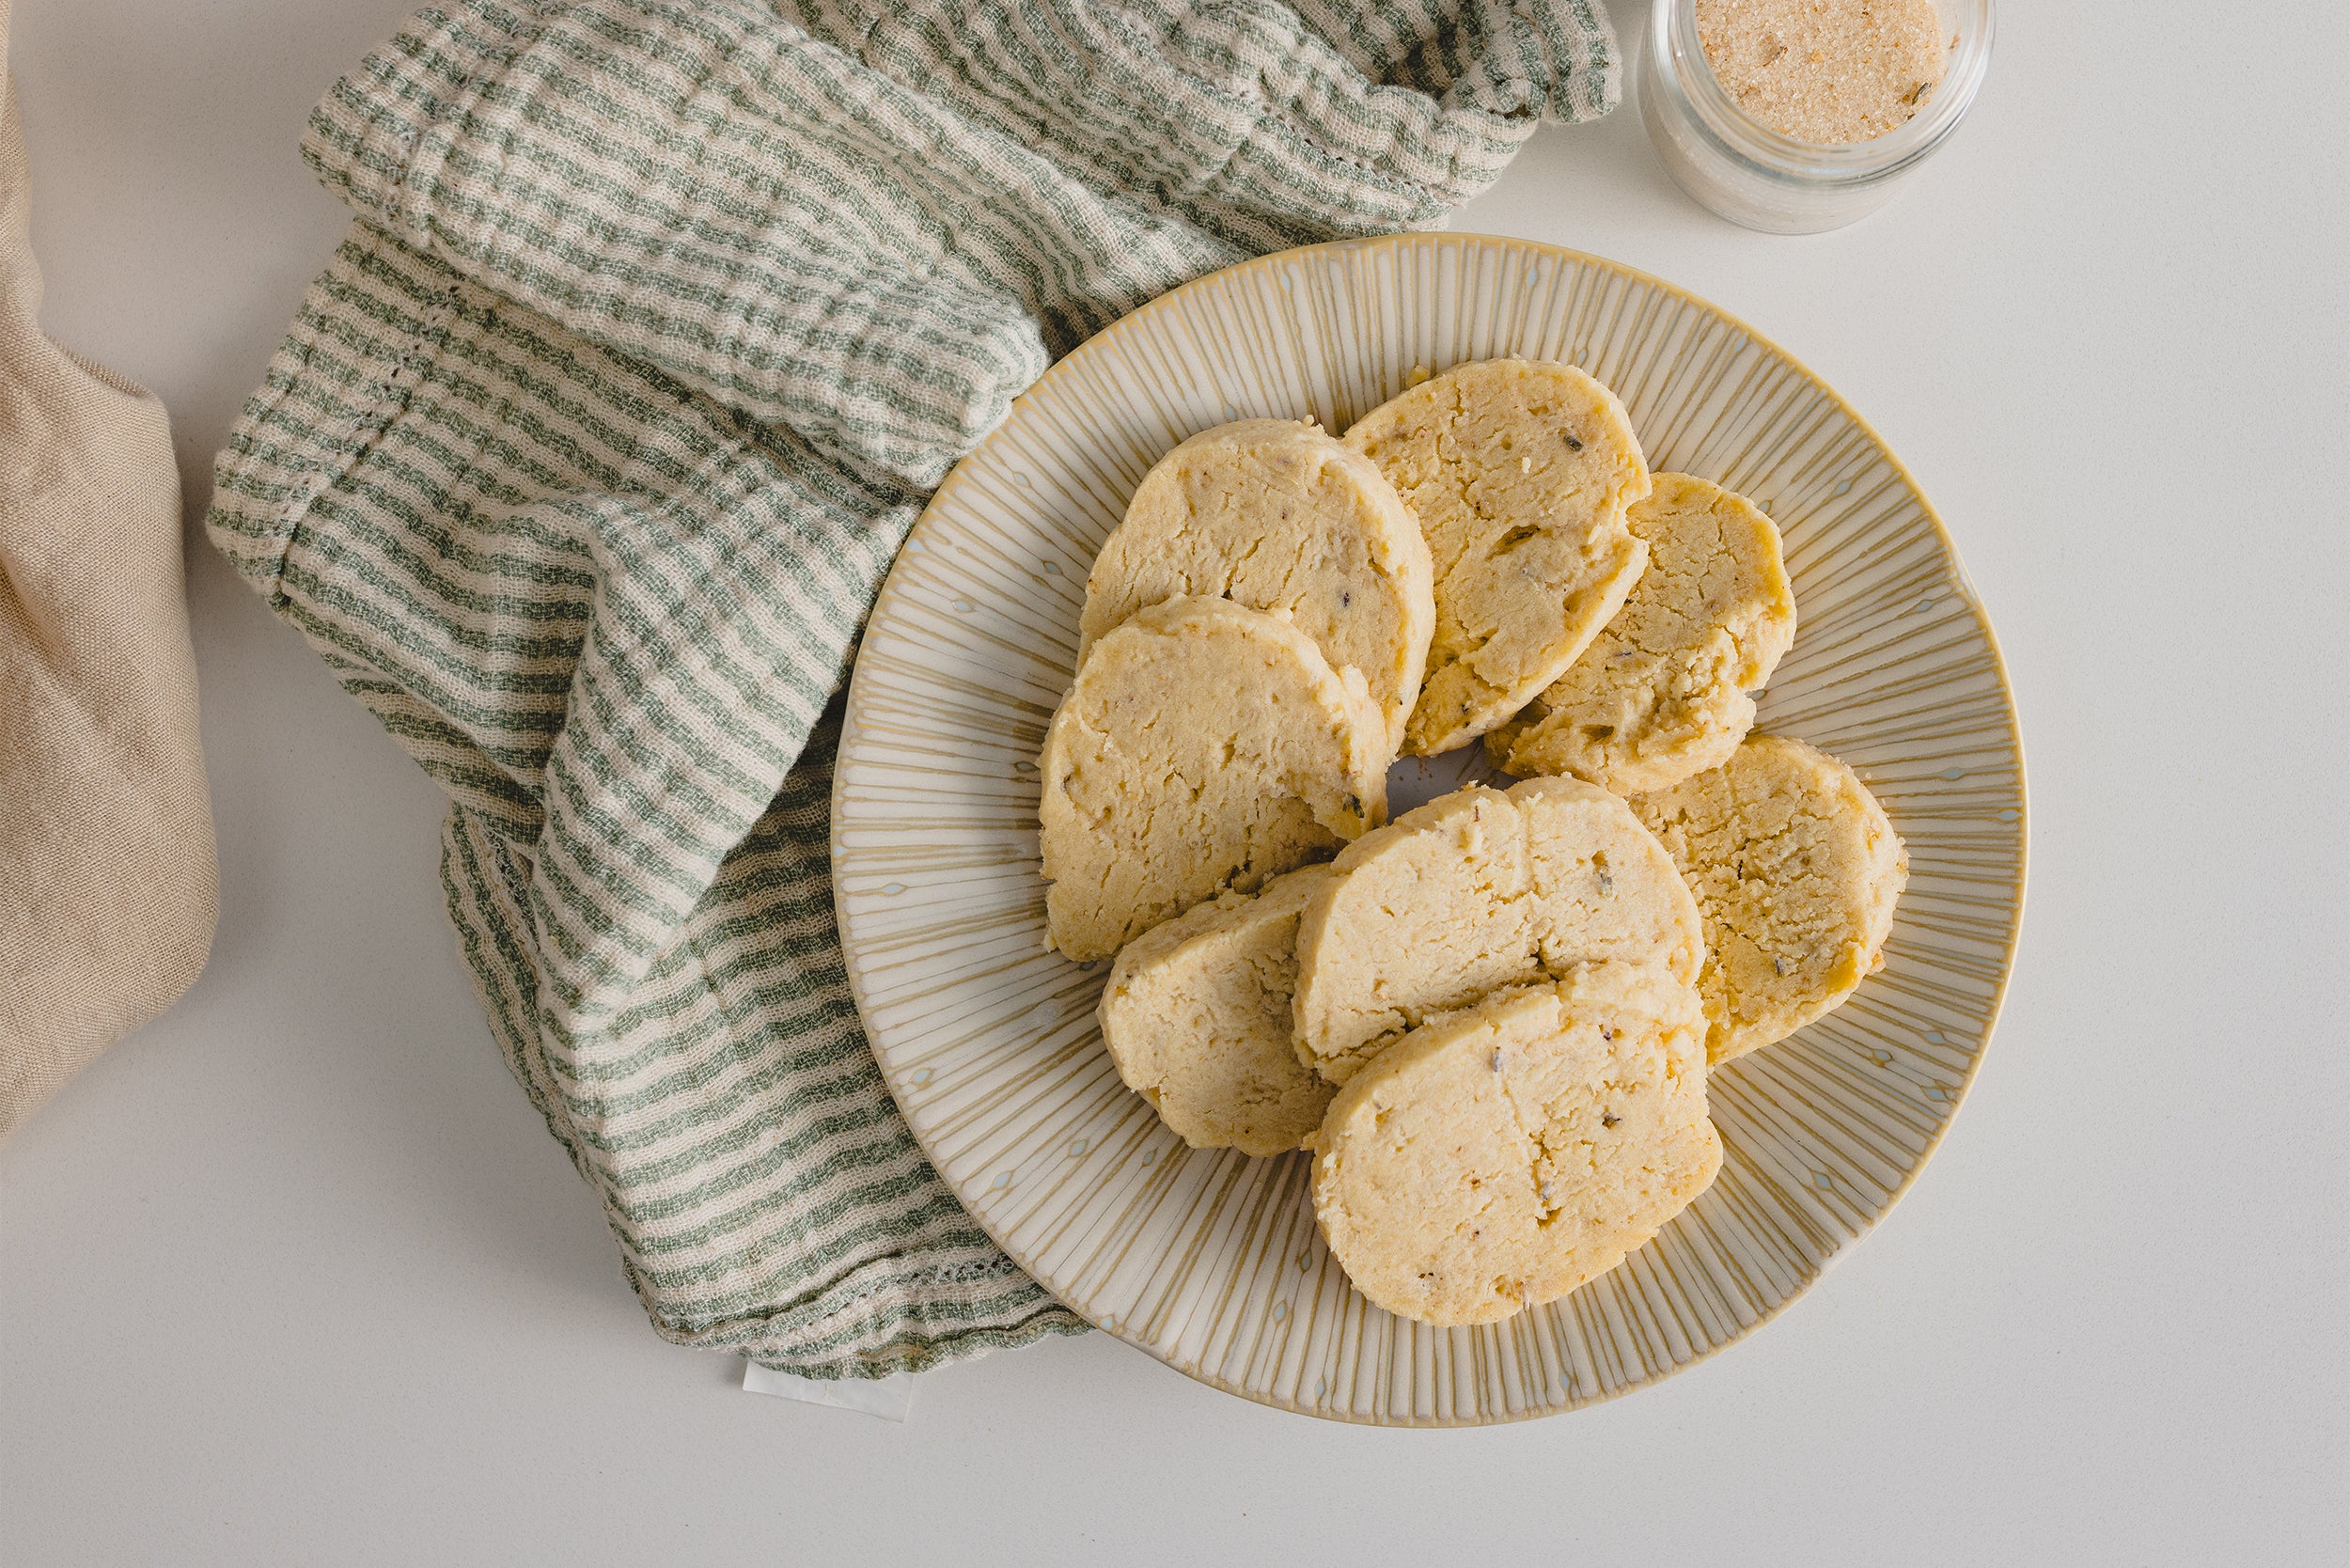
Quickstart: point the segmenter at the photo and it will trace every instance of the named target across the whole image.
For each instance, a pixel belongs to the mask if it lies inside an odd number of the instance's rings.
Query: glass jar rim
[[[1650,76],[1684,100],[1694,126],[1724,154],[1772,176],[1813,184],[1868,183],[1899,172],[1930,153],[1955,129],[1973,101],[1986,72],[1993,37],[1993,0],[1935,0],[1947,25],[1954,9],[1962,13],[1958,46],[1951,53],[1949,70],[1923,109],[1901,126],[1868,140],[1841,146],[1804,141],[1762,123],[1738,103],[1716,74],[1697,38],[1696,0],[1654,0],[1648,45],[1654,67]]]

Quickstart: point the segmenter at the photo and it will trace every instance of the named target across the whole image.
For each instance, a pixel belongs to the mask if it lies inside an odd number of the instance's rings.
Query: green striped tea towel
[[[879,1376],[1078,1326],[969,1221],[911,1141],[863,1040],[839,958],[826,867],[826,807],[839,693],[862,618],[926,494],[1058,354],[1169,286],[1253,254],[1301,243],[1431,225],[1491,181],[1539,120],[1598,115],[1616,96],[1614,42],[1591,0],[462,0],[422,13],[334,88],[313,116],[303,150],[358,219],[298,317],[218,463],[211,536],[452,797],[441,855],[450,914],[509,1064],[605,1207],[629,1278],[660,1333],[812,1377]]]

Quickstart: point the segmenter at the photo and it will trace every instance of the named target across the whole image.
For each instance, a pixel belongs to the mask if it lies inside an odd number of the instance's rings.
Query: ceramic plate
[[[882,1071],[928,1156],[980,1224],[1038,1280],[1100,1327],[1214,1387],[1312,1416],[1389,1424],[1484,1423],[1571,1409],[1654,1382],[1740,1339],[1784,1308],[1893,1205],[1946,1129],[1985,1048],[2008,975],[2024,891],[2023,767],[2011,699],[1992,633],[1945,531],[1906,471],[1854,411],[1802,366],[1732,318],[1659,280],[1574,251],[1477,236],[1410,236],[1283,252],[1192,282],[1120,321],[1056,365],[938,491],[880,594],[856,666],[836,781],[832,840],[840,928],[850,975]],[[1654,466],[1711,478],[1763,505],[1781,529],[1801,621],[1762,707],[1759,729],[1810,740],[1856,767],[1907,841],[1912,871],[1881,971],[1829,1017],[1712,1075],[1709,1101],[1727,1155],[1716,1183],[1650,1246],[1571,1296],[1490,1326],[1439,1330],[1393,1317],[1354,1291],[1315,1231],[1306,1159],[1188,1150],[1116,1075],[1093,1022],[1107,963],[1077,965],[1045,950],[1034,758],[1072,673],[1084,584],[1093,556],[1148,467],[1186,435],[1238,416],[1312,416],[1335,431],[1399,390],[1411,371],[1512,353],[1577,364],[1616,389]],[[1478,747],[1397,766],[1393,811],[1489,775]]]

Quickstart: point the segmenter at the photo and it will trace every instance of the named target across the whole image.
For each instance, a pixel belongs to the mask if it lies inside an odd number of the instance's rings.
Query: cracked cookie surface
[[[1707,1116],[1702,1015],[1693,989],[1662,966],[1605,963],[1576,967],[1562,980],[1504,991],[1411,1031],[1339,1092],[1314,1139],[1312,1191],[1317,1221],[1333,1254],[1367,1299],[1399,1315],[1440,1326],[1489,1323],[1560,1296],[1617,1265],[1707,1188],[1721,1165],[1721,1144]]]
[[[1907,854],[1880,804],[1849,766],[1798,740],[1757,734],[1737,746],[1727,763],[1660,792],[1636,797],[1632,808],[1670,853],[1696,898],[1704,921],[1705,963],[1698,982],[1708,1016],[1708,1059],[1717,1064],[1783,1038],[1835,1008],[1877,966],[1907,874]]]
[[[1661,964],[1686,981],[1698,977],[1703,951],[1699,911],[1668,855],[1622,799],[1579,779],[1553,778],[1522,782],[1505,792],[1476,785],[1429,803],[1348,846],[1333,864],[1338,874],[1307,906],[1298,935],[1297,1039],[1323,1076],[1342,1085],[1404,1030],[1500,987],[1557,977],[1575,964],[1603,959]]]
[[[1309,637],[1278,618],[1223,600],[1187,597],[1145,609],[1093,645],[1051,722],[1039,761],[1041,847],[1051,946],[1074,960],[1105,958],[1138,934],[1229,887],[1253,891],[1268,878],[1323,857],[1385,819],[1386,728],[1361,683],[1334,672]]]
[[[1774,523],[1747,499],[1701,478],[1668,472],[1654,474],[1652,495],[1629,509],[1628,525],[1649,546],[1648,564],[1619,612],[1570,668],[1514,718],[1485,737],[1494,764],[1521,777],[1569,773],[1625,794],[1660,790],[1724,762],[1755,721],[1754,691],[1762,687],[1794,639],[1796,610]]]
[[[1430,556],[1418,521],[1376,465],[1310,423],[1253,418],[1214,428],[1183,441],[1151,469],[1136,491],[1122,521],[1104,542],[1089,572],[1080,629],[1080,661],[1092,643],[1146,605],[1183,596],[1220,597],[1287,618],[1316,643],[1334,668],[1355,667],[1386,720],[1391,749],[1402,744],[1405,722],[1418,697],[1434,619]]]
[[[1124,1082],[1151,1102],[1163,1121],[1193,1148],[1235,1148],[1256,1156],[1300,1148],[1320,1123],[1335,1090],[1301,1061],[1292,1043],[1295,933],[1303,905],[1334,873],[1318,864],[1278,876],[1255,896],[1228,892],[1144,934],[1120,950],[1097,1011],[1104,1043]]]
[[[1426,537],[1434,573],[1435,625],[1419,698],[1407,726],[1403,751],[1411,756],[1438,754],[1485,734],[1559,678],[1616,612],[1642,569],[1647,549],[1626,524],[1625,509],[1650,493],[1649,474],[1628,416],[1612,392],[1583,371],[1559,364],[1503,358],[1460,366],[1407,390],[1357,420],[1343,440],[1376,463],[1415,513]]]

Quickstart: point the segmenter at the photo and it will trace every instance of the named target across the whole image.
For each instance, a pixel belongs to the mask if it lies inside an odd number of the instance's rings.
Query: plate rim
[[[839,748],[847,747],[867,682],[864,653],[871,626],[898,590],[907,550],[945,500],[966,479],[964,466],[1019,417],[1025,405],[1065,375],[1081,355],[1104,349],[1196,289],[1300,260],[1417,245],[1519,247],[1565,264],[1594,267],[1656,290],[1720,319],[1778,358],[1833,403],[1872,444],[1916,498],[1964,588],[1967,610],[1980,630],[2003,699],[2006,732],[2015,759],[2016,847],[2013,920],[2005,941],[1980,1042],[1943,1119],[1875,1215],[1821,1262],[1810,1278],[1734,1334],[1655,1376],[1622,1385],[1574,1403],[1475,1417],[1383,1417],[1322,1407],[1239,1386],[1202,1366],[1188,1366],[1132,1336],[1123,1325],[1108,1328],[1057,1291],[1042,1271],[970,1207],[950,1181],[900,1093],[896,1077],[875,1046],[863,973],[847,938],[838,889],[842,852],[841,819],[846,774],[837,751],[828,804],[828,863],[843,965],[868,1046],[900,1116],[932,1168],[975,1225],[1056,1302],[1086,1323],[1188,1378],[1258,1404],[1311,1419],[1374,1428],[1458,1429],[1509,1425],[1588,1410],[1666,1383],[1743,1343],[1805,1297],[1894,1211],[1918,1181],[1959,1120],[2001,1021],[2022,938],[2029,882],[2030,818],[2029,771],[2012,675],[1986,608],[1945,521],[1907,464],[1856,406],[1808,364],[1731,310],[1640,268],[1553,243],[1480,232],[1410,231],[1311,243],[1259,255],[1188,280],[1152,298],[1073,348],[1012,400],[1004,418],[948,471],[906,532],[861,627],[842,713]]]

